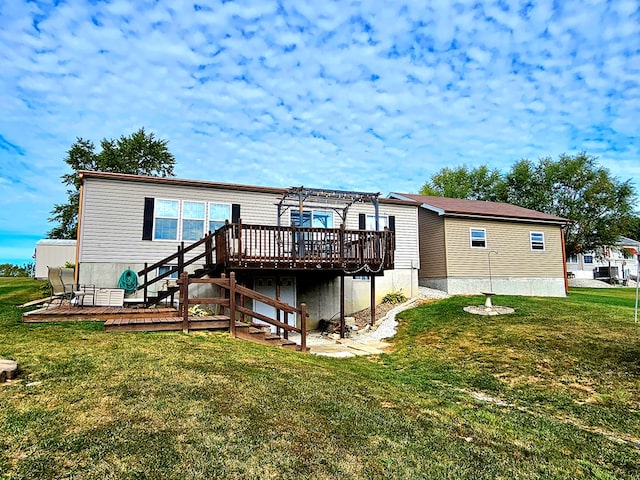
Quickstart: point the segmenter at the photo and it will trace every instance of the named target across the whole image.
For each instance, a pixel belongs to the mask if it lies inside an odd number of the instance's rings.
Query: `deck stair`
[[[178,331],[183,329],[183,318],[175,316],[160,317],[111,318],[105,321],[104,326],[106,332],[139,332]],[[274,346],[301,351],[300,346],[293,341],[272,333],[268,327],[251,324],[236,322],[235,329],[236,337],[264,345]],[[227,315],[216,315],[214,316],[195,316],[189,317],[189,330],[199,331],[206,330],[213,331],[217,330],[228,331],[230,320]]]
[[[250,325],[246,324],[236,324],[236,337],[257,343],[272,346],[278,346],[283,348],[301,351],[301,346],[295,342],[286,338],[281,337],[280,335],[274,334],[270,331],[270,327],[266,326],[259,326],[255,324]],[[306,347],[306,351],[308,351],[309,347]]]

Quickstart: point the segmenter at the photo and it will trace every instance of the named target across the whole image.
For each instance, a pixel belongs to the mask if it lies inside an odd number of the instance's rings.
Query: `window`
[[[593,255],[584,255],[583,258],[585,264],[592,264],[593,262]]]
[[[332,212],[319,210],[303,211],[301,216],[299,210],[291,209],[291,218],[290,223],[293,225],[305,227],[326,228],[333,228],[333,216]]]
[[[366,275],[356,275],[352,277],[354,278],[352,279],[357,280],[364,281],[368,281],[370,280],[370,276]]]
[[[470,243],[472,248],[486,248],[486,230],[483,228],[470,228]]]
[[[220,228],[224,225],[226,220],[231,220],[231,206],[227,204],[209,203],[209,230],[213,232]]]
[[[167,272],[173,268],[176,268],[173,266],[168,265],[164,265],[159,267],[158,268],[158,276],[159,276]],[[166,277],[164,278],[177,279],[178,277],[178,272],[176,269],[176,271],[172,273]]]
[[[545,249],[544,236],[544,232],[530,232],[530,238],[531,250],[544,251]]]
[[[201,202],[196,202],[184,201],[182,207],[182,240],[198,240],[203,238],[204,232],[205,203]]]
[[[388,216],[379,215],[378,220],[378,231],[382,231],[389,226]],[[366,220],[366,230],[370,230],[374,231],[376,230],[375,225],[375,215],[367,215]]]
[[[573,254],[568,256],[567,257],[567,263],[577,264],[578,262],[578,258],[577,254]]]
[[[155,201],[155,206],[154,239],[159,240],[178,240],[178,234],[179,201],[171,200],[163,200],[159,199]]]

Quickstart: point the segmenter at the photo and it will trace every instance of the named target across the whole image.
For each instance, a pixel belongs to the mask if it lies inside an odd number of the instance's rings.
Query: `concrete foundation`
[[[446,278],[421,278],[420,281],[421,286],[442,290],[452,295],[463,294],[480,294],[484,292],[491,292],[504,295],[543,296],[562,297],[566,296],[564,278],[536,278],[504,277],[492,278],[491,282],[488,278],[484,277],[468,278],[460,278],[448,277]]]

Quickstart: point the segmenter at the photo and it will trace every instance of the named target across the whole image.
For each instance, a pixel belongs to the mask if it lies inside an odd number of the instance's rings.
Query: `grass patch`
[[[14,279],[0,279],[0,357],[18,359],[21,371],[20,380],[0,386],[0,479],[42,478],[307,478],[311,479],[454,478],[637,478],[640,474],[640,452],[634,443],[640,436],[638,417],[638,337],[633,326],[633,307],[621,302],[627,290],[610,303],[594,301],[598,294],[581,290],[564,299],[497,297],[494,303],[516,307],[515,315],[486,318],[465,314],[462,306],[482,303],[482,297],[457,297],[427,304],[403,313],[393,353],[371,358],[335,359],[305,355],[232,339],[222,333],[105,333],[98,323],[22,325],[16,304],[38,296],[37,284],[10,285]]]

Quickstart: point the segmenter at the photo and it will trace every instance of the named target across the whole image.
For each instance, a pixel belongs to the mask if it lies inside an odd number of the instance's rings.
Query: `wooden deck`
[[[119,319],[128,318],[132,319],[141,318],[150,318],[169,317],[177,315],[176,308],[140,308],[118,307],[96,307],[92,306],[82,307],[63,305],[39,309],[24,313],[22,317],[23,322],[28,323],[58,322],[79,321],[105,321],[111,319]]]
[[[45,308],[23,313],[23,323],[71,322],[86,321],[104,322],[105,331],[129,331],[133,332],[148,331],[178,331],[183,329],[183,318],[179,317],[176,308],[138,308],[116,307],[79,307],[66,306]],[[229,317],[224,315],[215,315],[217,316],[189,317],[189,330],[198,330],[229,329]]]
[[[116,307],[80,307],[63,305],[31,311],[23,314],[23,322],[30,323],[95,321],[104,323],[104,332],[142,332],[179,331],[183,330],[183,318],[177,315],[177,310],[172,308],[138,308]],[[235,329],[236,337],[259,343],[293,349],[300,351],[302,347],[294,342],[270,333],[269,329],[256,328],[246,323],[236,322]],[[221,330],[228,331],[230,327],[230,318],[225,315],[215,315],[211,316],[189,316],[189,330]],[[309,351],[305,346],[304,351]]]

